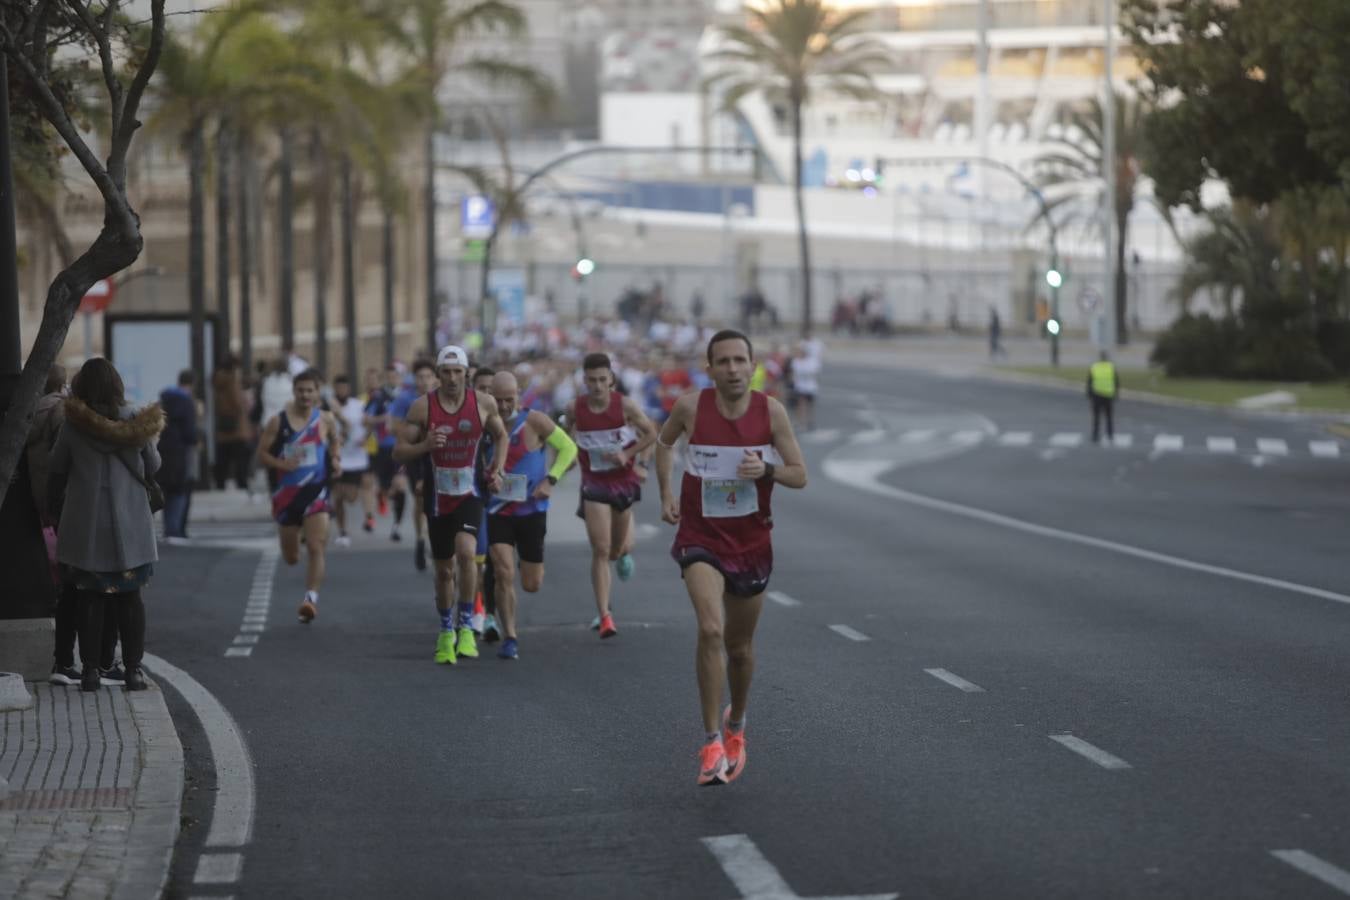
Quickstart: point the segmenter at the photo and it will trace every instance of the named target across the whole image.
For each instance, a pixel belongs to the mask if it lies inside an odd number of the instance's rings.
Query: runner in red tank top
[[[641,499],[640,485],[646,470],[635,470],[634,461],[656,440],[656,429],[635,401],[614,391],[615,379],[608,355],[592,352],[582,362],[587,393],[568,406],[566,413],[569,429],[579,449],[582,473],[580,516],[584,519],[592,553],[591,574],[598,615],[592,627],[598,630],[602,639],[617,634],[610,608],[611,579],[608,564],[615,561],[622,581],[632,575],[632,505]]]
[[[478,655],[472,623],[476,567],[477,533],[482,523],[482,502],[477,483],[475,467],[478,446],[485,432],[493,437],[494,455],[485,479],[489,490],[498,490],[507,451],[507,433],[492,396],[467,388],[468,359],[464,349],[447,345],[438,354],[436,370],[441,386],[415,400],[407,413],[393,454],[398,461],[409,462],[430,456],[425,485],[425,504],[435,575],[435,601],[442,621],[435,654],[436,662],[454,664],[459,656],[473,658]],[[458,594],[458,638],[456,642],[456,617],[451,598]]]
[[[680,566],[698,623],[697,674],[706,742],[700,753],[699,785],[723,784],[739,777],[746,763],[744,724],[753,664],[752,640],[772,568],[770,497],[775,484],[802,489],[807,481],[806,467],[786,410],[780,402],[748,387],[755,367],[750,340],[738,331],[726,330],[715,334],[708,345],[708,370],[715,387],[679,398],[658,439],[656,457],[663,521],[679,526],[671,553]],[[686,467],[678,497],[671,490],[674,445],[683,436],[688,438]],[[724,680],[729,683],[731,702],[717,722]]]

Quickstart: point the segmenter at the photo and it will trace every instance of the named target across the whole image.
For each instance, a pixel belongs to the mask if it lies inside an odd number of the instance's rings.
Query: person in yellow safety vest
[[[762,361],[756,364],[750,380],[750,389],[756,391],[764,392],[767,384],[767,369]]]
[[[1119,394],[1120,386],[1117,372],[1106,351],[1102,351],[1098,361],[1090,365],[1087,380],[1087,394],[1091,404],[1092,414],[1092,439],[1094,443],[1100,443],[1100,428],[1101,420],[1104,416],[1108,443],[1114,443],[1113,412],[1114,403]]]

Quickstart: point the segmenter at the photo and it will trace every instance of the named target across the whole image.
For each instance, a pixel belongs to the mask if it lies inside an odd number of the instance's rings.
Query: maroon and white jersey
[[[637,442],[637,431],[625,420],[622,394],[613,391],[606,409],[598,413],[591,410],[585,397],[579,397],[575,402],[576,442],[579,449],[583,485],[636,481],[632,458],[623,467],[603,458],[604,454],[634,447]]]
[[[446,411],[436,390],[428,394],[428,430],[430,434],[440,433],[445,435],[445,445],[430,451],[431,479],[426,491],[428,497],[427,514],[434,516],[446,515],[454,511],[465,498],[479,496],[475,474],[475,465],[479,444],[484,434],[475,390],[468,390],[458,410],[454,412]]]

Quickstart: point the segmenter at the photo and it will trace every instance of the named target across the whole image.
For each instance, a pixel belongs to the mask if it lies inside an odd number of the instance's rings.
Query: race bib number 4
[[[294,443],[287,446],[287,457],[296,460],[300,467],[312,467],[318,465],[318,445],[313,443]]]
[[[702,512],[705,518],[726,518],[750,515],[758,511],[758,492],[753,481],[746,479],[703,479],[702,483]]]
[[[528,480],[526,474],[514,473],[516,474],[507,473],[502,475],[502,486],[495,496],[502,500],[515,503],[524,503],[527,499]]]
[[[473,468],[438,468],[435,471],[436,490],[437,494],[452,496],[462,496],[473,493],[474,487]]]

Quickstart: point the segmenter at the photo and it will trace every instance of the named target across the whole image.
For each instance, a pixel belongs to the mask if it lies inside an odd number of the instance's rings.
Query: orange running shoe
[[[700,762],[700,769],[697,781],[698,786],[720,785],[727,783],[727,761],[722,740],[713,740],[704,744],[699,752]]]
[[[726,759],[726,774],[725,779],[727,783],[735,780],[742,773],[746,760],[746,744],[743,725],[739,731],[732,732],[728,726],[730,714],[730,704],[724,710],[722,721],[722,730],[724,738],[724,748]]]
[[[608,614],[602,617],[599,628],[599,635],[601,639],[606,639],[617,635],[617,630],[612,615]]]

